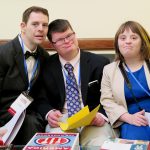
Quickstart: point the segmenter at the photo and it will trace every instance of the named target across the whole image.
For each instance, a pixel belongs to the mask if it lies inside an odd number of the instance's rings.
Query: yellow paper
[[[99,109],[100,105],[97,106],[97,107],[90,112],[88,106],[86,106],[81,110],[77,113],[69,118],[68,118],[66,123],[60,122],[60,128],[65,131],[68,130],[80,127],[89,125],[95,116],[97,112]]]

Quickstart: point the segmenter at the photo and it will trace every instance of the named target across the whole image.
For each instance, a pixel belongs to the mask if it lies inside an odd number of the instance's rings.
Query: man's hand
[[[48,115],[48,119],[47,117],[49,125],[54,128],[59,127],[59,123],[58,123],[61,116],[62,118],[62,113],[58,110],[55,110],[51,111]]]
[[[7,132],[7,129],[0,129],[0,145],[3,145],[4,144],[2,138]]]
[[[7,129],[0,129],[0,137],[2,137],[7,133]]]
[[[105,124],[105,120],[101,115],[100,113],[97,113],[94,119],[92,120],[91,125],[99,126],[103,126]]]

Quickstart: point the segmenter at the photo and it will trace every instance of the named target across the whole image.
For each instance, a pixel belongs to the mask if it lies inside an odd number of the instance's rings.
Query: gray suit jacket
[[[101,102],[104,107],[105,110],[111,124],[114,128],[115,128],[121,125],[122,123],[122,122],[118,120],[121,115],[127,112],[128,112],[125,98],[124,89],[124,79],[122,74],[119,68],[119,61],[115,62],[114,62],[104,67],[103,76],[101,84]],[[149,71],[147,67],[146,63],[144,63],[144,68],[147,81],[149,87],[150,89],[150,76]]]
[[[10,120],[12,116],[7,112],[7,111],[10,106],[14,101],[20,94],[23,91],[27,90],[28,86],[28,78],[26,72],[25,74],[24,60],[24,56],[18,37],[16,37],[16,38],[4,45],[1,45],[0,48],[0,126],[4,125],[4,124]],[[35,77],[32,82],[32,87],[30,93],[30,94],[34,99],[36,88],[35,80],[36,81],[37,81],[43,64],[44,63],[44,59],[48,58],[48,53],[43,50],[39,45],[37,50],[39,53],[39,62]],[[33,108],[34,103],[28,108]]]

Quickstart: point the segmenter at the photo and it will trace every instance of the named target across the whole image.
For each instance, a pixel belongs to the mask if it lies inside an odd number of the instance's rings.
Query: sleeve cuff
[[[56,110],[57,109],[53,109],[51,110],[46,114],[45,119],[46,120],[48,120],[48,116],[50,112],[51,114],[51,112]]]
[[[105,121],[109,123],[109,121],[107,117],[100,113],[99,113],[104,119]]]

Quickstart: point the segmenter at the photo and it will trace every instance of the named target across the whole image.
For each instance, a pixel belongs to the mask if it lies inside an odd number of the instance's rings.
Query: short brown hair
[[[57,32],[63,32],[70,28],[73,32],[73,29],[71,25],[68,20],[62,19],[57,19],[53,21],[49,24],[48,29],[48,31],[47,36],[50,42],[52,42],[52,33]]]
[[[137,22],[133,21],[128,21],[126,22],[121,25],[116,33],[115,37],[114,44],[116,55],[116,60],[121,60],[123,61],[124,59],[120,52],[118,45],[118,39],[119,35],[125,31],[127,29],[131,29],[132,32],[138,34],[140,37],[142,42],[141,49],[141,54],[143,58],[143,59],[148,60],[150,57],[150,36],[149,36],[147,31]]]
[[[35,6],[33,6],[28,8],[24,11],[22,18],[22,22],[23,22],[27,23],[30,15],[32,12],[40,12],[47,16],[49,20],[49,14],[47,9],[41,7]]]

